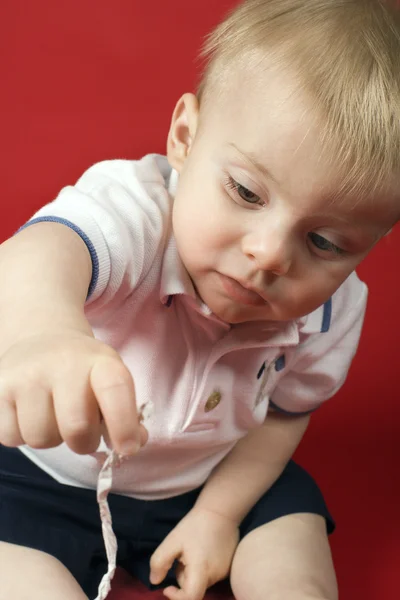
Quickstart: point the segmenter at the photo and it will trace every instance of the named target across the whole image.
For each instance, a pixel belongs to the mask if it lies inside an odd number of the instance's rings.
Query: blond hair
[[[202,54],[206,65],[198,90],[200,101],[205,103],[238,60],[252,68],[251,56],[261,52],[266,58],[275,60],[277,65],[294,69],[302,88],[312,99],[323,145],[336,155],[335,165],[341,165],[341,191],[369,195],[394,176],[400,175],[400,6],[377,0],[245,0],[207,37]]]

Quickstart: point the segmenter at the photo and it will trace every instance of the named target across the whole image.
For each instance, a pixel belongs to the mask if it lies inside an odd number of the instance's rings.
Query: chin
[[[266,320],[267,317],[258,315],[239,307],[230,305],[222,307],[221,306],[209,307],[216,316],[223,321],[232,325],[254,321]]]
[[[211,303],[206,303],[214,315],[221,320],[227,323],[232,324],[239,323],[244,321],[247,319],[240,318],[240,315],[237,310],[230,306],[221,306],[221,304],[214,305]]]

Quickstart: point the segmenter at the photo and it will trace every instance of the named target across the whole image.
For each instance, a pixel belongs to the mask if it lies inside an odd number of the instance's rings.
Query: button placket
[[[276,359],[274,359],[267,365],[263,372],[261,381],[260,385],[256,398],[254,406],[257,407],[263,400],[265,396],[265,393],[264,393],[266,385],[274,367],[275,367]]]

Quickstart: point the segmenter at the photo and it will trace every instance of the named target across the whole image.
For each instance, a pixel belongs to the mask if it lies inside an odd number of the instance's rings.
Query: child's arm
[[[179,560],[178,579],[181,589],[170,587],[164,590],[165,595],[172,600],[201,600],[207,588],[228,575],[235,550],[239,539],[238,528],[241,521],[259,499],[272,485],[280,475],[302,438],[309,422],[309,415],[291,417],[277,413],[271,413],[262,426],[248,433],[216,468],[205,485],[194,507],[162,543],[153,555],[151,561],[151,583],[161,583],[175,559]]]
[[[276,412],[272,412],[261,427],[255,429],[238,442],[232,450],[214,471],[207,482],[196,504],[196,508],[211,510],[239,524],[245,516],[258,500],[273,484],[281,474],[300,442],[307,428],[310,419],[309,415],[297,416],[289,416]]]
[[[103,430],[102,417],[114,448],[122,454],[135,453],[146,434],[138,422],[132,377],[115,350],[94,339],[91,328],[84,314],[84,306],[92,272],[91,260],[85,244],[77,234],[63,224],[45,222],[31,225],[3,244],[0,249],[0,443],[9,446],[29,445],[37,449],[55,446],[64,441],[76,452],[84,453],[96,451]]]
[[[164,592],[170,600],[201,600],[208,586],[227,576],[238,539],[238,525],[251,508],[277,479],[299,443],[308,425],[309,413],[335,394],[344,381],[357,347],[366,306],[367,289],[353,273],[332,297],[327,314],[325,307],[321,307],[307,325],[307,331],[302,342],[291,355],[287,352],[286,372],[273,389],[273,404],[283,412],[270,413],[262,426],[249,432],[232,450],[214,471],[205,485],[195,506],[170,534],[153,555],[151,563],[152,582],[160,583],[175,558],[183,565],[178,570],[178,581],[183,589],[169,588]]]
[[[0,354],[21,337],[54,329],[58,326],[69,327],[91,335],[91,330],[84,315],[84,305],[91,277],[92,269],[90,256],[85,244],[72,230],[58,223],[42,222],[26,228],[0,246],[0,313],[1,325]]]

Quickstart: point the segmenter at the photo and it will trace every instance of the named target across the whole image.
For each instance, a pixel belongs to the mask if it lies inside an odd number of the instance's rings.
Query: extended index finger
[[[133,455],[140,449],[140,439],[139,422],[136,405],[134,382],[130,372],[121,360],[107,357],[97,361],[92,368],[90,375],[90,383],[106,425],[113,448],[119,453],[125,455]]]

